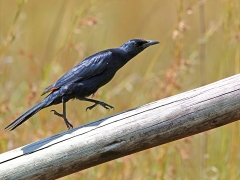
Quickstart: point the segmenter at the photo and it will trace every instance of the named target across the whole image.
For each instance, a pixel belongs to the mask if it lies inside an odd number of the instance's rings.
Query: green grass
[[[15,1],[1,0],[0,5],[0,126],[0,152],[4,152],[67,130],[62,120],[48,111],[52,109],[61,110],[61,105],[56,106],[43,110],[11,133],[4,130],[7,125],[33,105],[42,99],[41,94],[45,87],[53,83],[64,73],[84,58],[103,49],[119,46],[126,41],[132,38],[139,38],[159,40],[161,44],[148,49],[135,58],[119,71],[112,81],[97,92],[94,97],[115,106],[114,110],[109,112],[100,107],[88,112],[84,110],[90,103],[75,101],[70,101],[67,106],[68,118],[75,127],[79,125],[157,100],[195,88],[238,73],[240,66],[240,5],[239,0],[204,1],[203,5],[199,6],[199,1],[187,0],[176,0],[170,1],[158,0],[106,1],[108,0],[94,1],[83,0],[79,1],[66,1],[62,0],[48,1],[31,1],[23,0]],[[226,126],[183,139],[128,156],[73,174],[61,179],[138,179],[164,179],[168,180],[175,179],[183,180],[200,179],[226,179],[235,180],[240,179],[240,123],[236,122]]]

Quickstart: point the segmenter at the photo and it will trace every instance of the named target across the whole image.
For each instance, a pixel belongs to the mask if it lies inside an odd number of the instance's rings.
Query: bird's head
[[[133,40],[130,40],[123,44],[120,48],[124,49],[127,52],[131,54],[136,55],[142,51],[146,48],[152,45],[160,43],[158,41],[152,40],[135,39],[131,39]]]

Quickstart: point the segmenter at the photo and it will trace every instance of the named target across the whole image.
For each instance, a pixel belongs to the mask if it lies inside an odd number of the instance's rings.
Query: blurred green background
[[[173,0],[169,1],[163,0],[111,0],[72,0],[32,1],[22,0],[18,1],[8,0],[0,0],[0,7],[0,139],[0,149],[1,153],[50,136],[65,131],[66,127],[62,120],[49,112],[52,108],[61,112],[63,106],[59,105],[42,110],[28,121],[11,133],[4,130],[7,125],[33,105],[42,99],[40,95],[47,86],[53,83],[68,70],[86,57],[101,50],[119,46],[129,39],[138,38],[158,40],[162,43],[146,50],[136,57],[119,71],[111,82],[102,88],[95,94],[94,98],[104,101],[114,106],[115,110],[107,111],[103,107],[98,107],[91,111],[85,112],[85,108],[91,104],[86,102],[74,101],[68,102],[67,111],[69,120],[75,127],[107,116],[204,85],[235,74],[239,73],[240,63],[240,0]],[[61,179],[106,179],[127,180],[156,179],[177,180],[205,179],[209,180],[224,179],[235,180],[240,179],[240,123],[236,122],[226,126],[157,147],[122,158],[68,176]]]

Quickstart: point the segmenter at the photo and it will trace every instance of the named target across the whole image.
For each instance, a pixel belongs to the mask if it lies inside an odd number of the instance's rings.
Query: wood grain
[[[114,159],[166,143],[186,137],[224,125],[240,119],[240,75],[236,75],[217,82],[180,94],[120,113],[76,128],[19,148],[0,155],[0,179],[55,179]]]

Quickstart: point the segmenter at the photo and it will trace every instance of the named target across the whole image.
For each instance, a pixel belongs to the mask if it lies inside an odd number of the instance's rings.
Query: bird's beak
[[[154,40],[147,40],[147,43],[143,44],[144,49],[145,48],[155,44],[159,44],[159,42]]]

